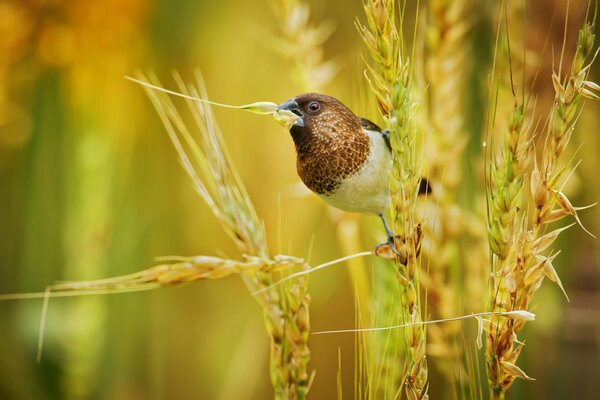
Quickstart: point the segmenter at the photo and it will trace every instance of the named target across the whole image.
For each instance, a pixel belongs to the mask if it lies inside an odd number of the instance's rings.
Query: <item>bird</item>
[[[333,97],[317,93],[303,93],[287,100],[278,106],[278,111],[286,110],[298,116],[290,125],[289,130],[295,146],[297,172],[300,178],[309,189],[331,206],[346,211],[379,216],[388,235],[386,244],[398,255],[395,245],[395,236],[386,219],[385,212],[390,203],[389,176],[392,166],[392,157],[389,131],[381,129],[378,125],[367,119],[359,117],[340,101]],[[422,178],[418,192],[427,193],[430,189],[427,180]]]

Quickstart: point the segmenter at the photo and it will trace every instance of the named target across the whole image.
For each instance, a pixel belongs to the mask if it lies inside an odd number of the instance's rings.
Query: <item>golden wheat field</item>
[[[598,4],[593,0],[399,0],[274,0],[221,2],[184,0],[0,0],[0,399],[135,399],[597,399],[600,395],[600,208],[600,81]],[[324,203],[303,184],[290,129],[309,117],[278,105],[307,91],[331,95],[386,130],[390,171],[381,173],[391,235],[386,244],[386,232],[377,217],[341,211]],[[344,153],[332,146],[314,174],[344,164]]]

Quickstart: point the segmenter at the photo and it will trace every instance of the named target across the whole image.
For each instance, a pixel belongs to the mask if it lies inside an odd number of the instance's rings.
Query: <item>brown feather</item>
[[[331,97],[319,94],[309,93],[295,97],[296,101],[304,113],[304,128],[300,131],[292,132],[297,152],[297,172],[308,188],[317,193],[324,194],[334,191],[341,181],[358,172],[367,160],[370,152],[369,145],[369,138],[363,130],[360,118],[339,101]],[[308,105],[316,100],[321,106],[319,112],[311,112]]]

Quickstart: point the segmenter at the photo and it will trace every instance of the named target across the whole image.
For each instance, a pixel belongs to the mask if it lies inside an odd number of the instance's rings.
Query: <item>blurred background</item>
[[[165,86],[174,88],[170,71],[177,70],[190,81],[196,68],[202,71],[212,100],[233,104],[266,101],[281,102],[299,92],[289,59],[281,54],[276,37],[282,26],[275,1],[114,0],[82,1],[40,0],[0,0],[0,293],[37,292],[56,281],[94,279],[130,273],[153,265],[153,257],[165,255],[239,255],[204,203],[194,193],[159,120],[140,86],[123,79],[137,70],[155,71]],[[273,397],[268,374],[268,344],[260,310],[238,276],[149,292],[51,300],[49,309],[43,358],[36,364],[37,336],[42,303],[38,300],[0,301],[0,399],[259,399]],[[561,240],[562,255],[554,262],[572,301],[567,302],[557,287],[546,282],[534,300],[537,319],[522,332],[528,344],[519,363],[537,382],[517,382],[511,390],[512,398],[596,398],[600,387],[600,243],[574,227]],[[374,218],[345,216],[300,190],[292,142],[287,132],[268,118],[233,110],[214,110],[227,143],[260,216],[264,219],[273,252],[308,257],[311,239],[315,241],[310,261],[313,266],[348,253],[340,246],[336,231],[340,220],[348,217],[361,222],[362,251],[370,249],[382,235]],[[362,46],[354,24],[363,14],[360,1],[311,1],[311,21],[327,21],[335,29],[324,47],[324,59],[335,62],[335,75],[322,88],[364,115],[378,120],[363,77]],[[347,268],[341,266],[313,274],[310,282],[312,327],[313,331],[355,327],[354,290]],[[469,39],[472,100],[465,111],[471,141],[469,159],[479,157],[485,99],[485,81],[493,46],[493,29],[485,11],[491,3],[484,2],[473,8],[473,28]],[[341,377],[344,397],[354,394],[354,335],[338,334],[311,338],[312,368],[316,370],[311,399],[337,398],[338,348],[341,355]],[[588,102],[573,142],[582,161],[569,196],[576,205],[588,205],[600,199],[600,105]],[[560,48],[565,9],[536,1],[531,3],[530,47],[542,46],[549,33],[555,49]],[[583,223],[595,234],[600,233],[600,206],[580,213]],[[570,34],[580,26],[586,6],[582,1],[571,1]],[[439,397],[444,393],[443,382],[432,371],[431,392]],[[548,68],[542,68],[538,84],[551,90]],[[591,78],[600,78],[598,62]],[[372,274],[373,263],[367,260],[368,276]]]

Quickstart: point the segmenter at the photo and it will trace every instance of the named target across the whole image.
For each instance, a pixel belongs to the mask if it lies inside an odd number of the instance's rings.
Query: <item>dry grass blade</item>
[[[484,322],[482,321],[487,321],[489,327],[489,320],[485,320],[482,317],[500,316],[514,320],[527,321],[535,321],[535,314],[524,310],[512,310],[514,311],[502,312],[480,312],[466,315],[435,320],[415,322],[391,326],[364,328],[333,330],[321,331],[313,332],[312,335],[317,335],[339,333],[366,332],[373,332],[393,330],[421,325],[429,325],[450,322],[466,320],[473,318],[477,320],[481,330],[483,330]]]
[[[320,265],[295,273],[291,274],[280,280],[275,282],[268,286],[262,288],[252,293],[253,295],[257,295],[265,292],[292,279],[297,278],[301,276],[311,274],[319,270],[333,266],[350,260],[367,256],[373,255],[372,251],[367,251],[345,256],[335,260],[330,261]]]
[[[239,106],[232,105],[211,101],[207,99],[167,89],[157,84],[152,84],[144,80],[126,76],[125,78],[146,88],[197,102],[204,104],[233,109],[243,110],[260,115],[270,115],[279,123],[289,128],[289,126],[299,117],[288,110],[279,110],[277,104],[272,102],[257,102]]]

